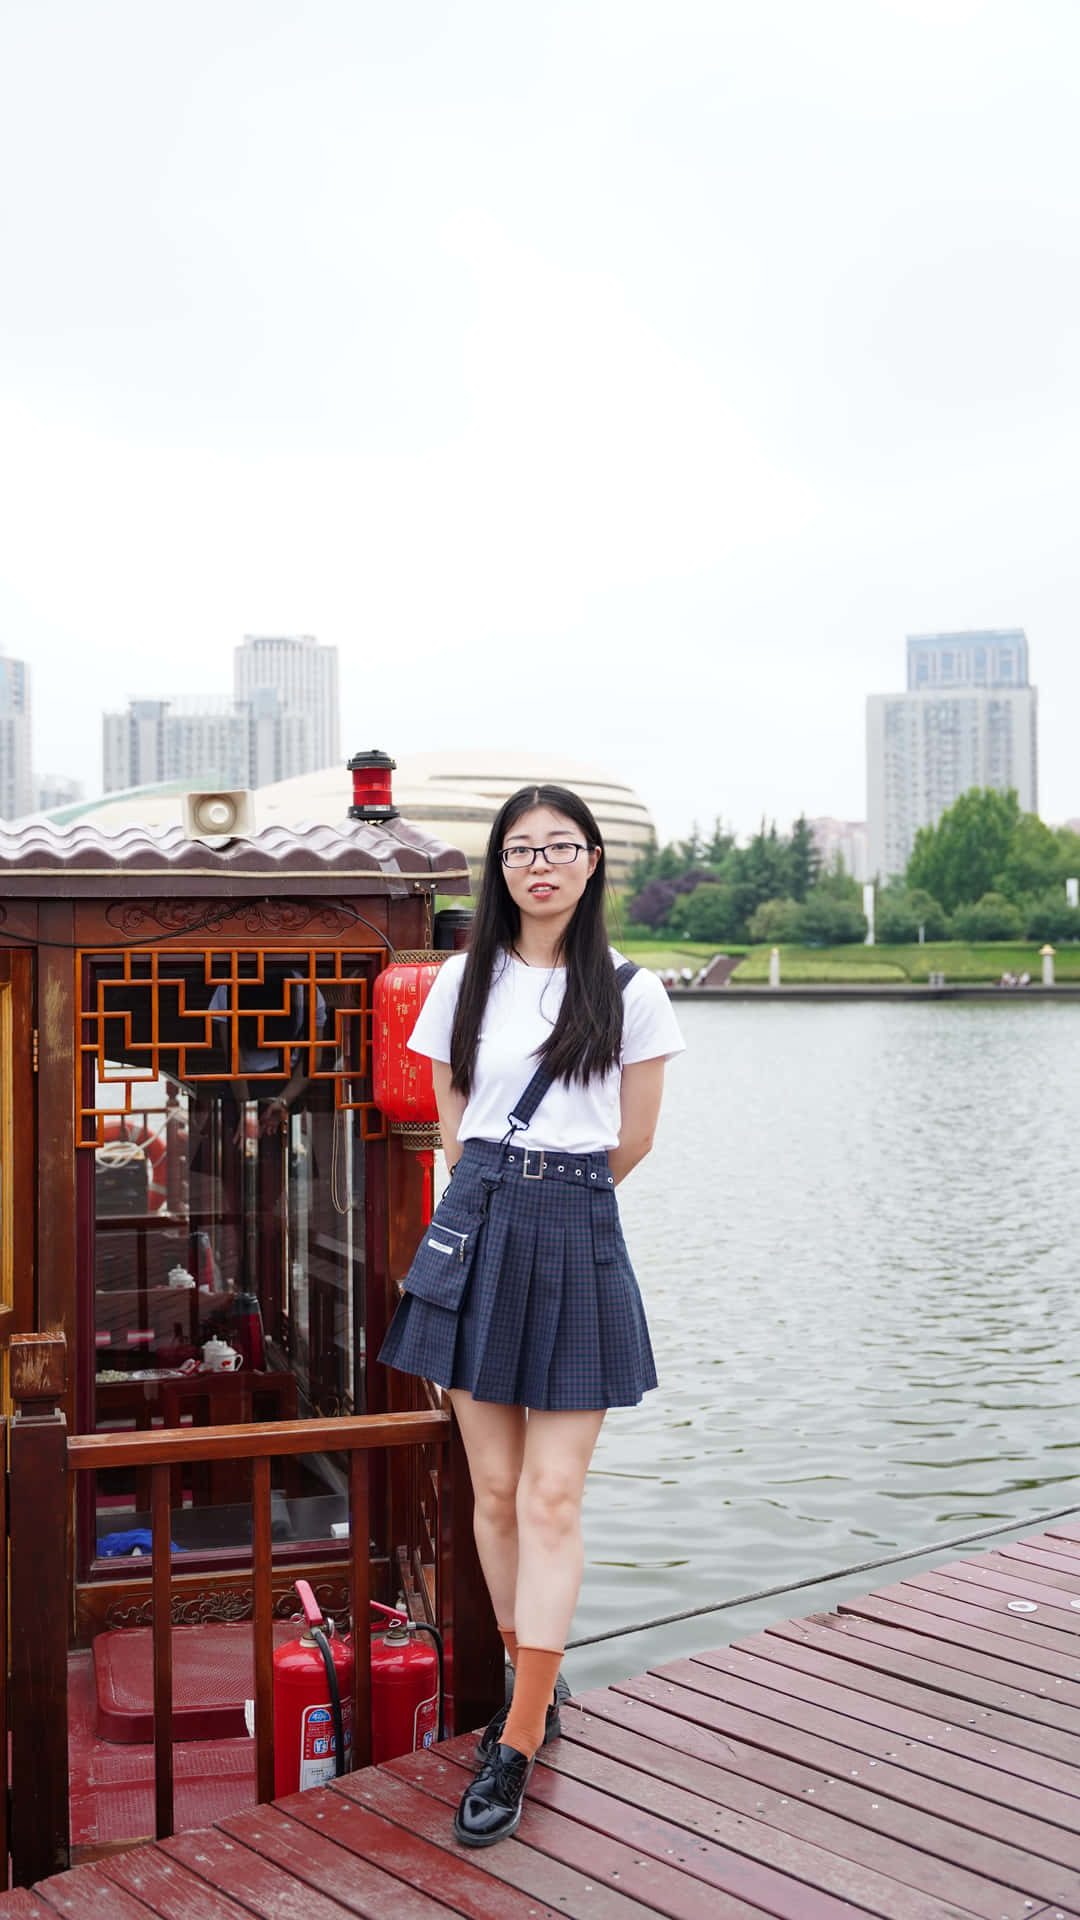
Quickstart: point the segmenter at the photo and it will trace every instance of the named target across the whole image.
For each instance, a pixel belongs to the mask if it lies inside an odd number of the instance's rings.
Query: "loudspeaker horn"
[[[254,799],[252,791],[246,790],[202,791],[190,792],[182,796],[182,822],[188,838],[221,844],[230,839],[251,837],[255,830]]]

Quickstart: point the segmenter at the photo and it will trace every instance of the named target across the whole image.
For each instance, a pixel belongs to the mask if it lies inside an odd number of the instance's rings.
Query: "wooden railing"
[[[502,1659],[487,1608],[468,1604],[476,1586],[471,1523],[472,1497],[460,1444],[448,1412],[440,1407],[391,1414],[68,1437],[59,1404],[64,1385],[63,1337],[38,1335],[12,1341],[12,1396],[18,1408],[10,1430],[10,1491],[12,1799],[12,1860],[15,1885],[27,1885],[68,1865],[67,1657],[72,1618],[72,1487],[77,1474],[123,1467],[148,1468],[151,1484],[155,1819],[156,1838],[168,1837],[174,1824],[173,1763],[171,1472],[177,1465],[223,1458],[253,1461],[252,1511],[255,1732],[257,1799],[273,1799],[273,1610],[270,1488],[272,1461],[322,1451],[348,1454],[349,1493],[348,1575],[354,1639],[353,1766],[367,1765],[371,1756],[369,1463],[374,1450],[420,1449],[426,1472],[437,1472],[440,1532],[461,1541],[464,1552],[440,1556],[440,1606],[463,1724],[474,1724],[491,1707]]]

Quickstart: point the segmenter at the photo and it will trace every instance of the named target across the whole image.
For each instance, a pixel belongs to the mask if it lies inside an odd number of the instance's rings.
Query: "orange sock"
[[[516,1669],[518,1654],[518,1645],[514,1629],[499,1627],[498,1631],[503,1642],[507,1657],[512,1667]]]
[[[502,1742],[531,1758],[543,1743],[547,1710],[552,1700],[563,1652],[522,1646],[518,1648],[513,1699],[502,1737]]]

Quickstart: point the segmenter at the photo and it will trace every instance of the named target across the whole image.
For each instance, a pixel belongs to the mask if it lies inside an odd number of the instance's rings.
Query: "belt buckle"
[[[523,1155],[522,1177],[526,1179],[543,1179],[546,1168],[546,1161],[544,1149],[535,1148],[531,1149],[524,1148]],[[539,1157],[539,1166],[536,1172],[529,1172],[529,1161],[531,1154]]]

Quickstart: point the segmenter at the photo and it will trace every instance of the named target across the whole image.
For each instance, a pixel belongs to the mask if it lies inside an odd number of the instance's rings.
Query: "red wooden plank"
[[[1006,1544],[996,1551],[1007,1560],[1015,1560],[1046,1568],[1071,1577],[1075,1583],[1080,1580],[1080,1548],[1069,1552],[1058,1543],[1024,1541]]]
[[[893,1724],[891,1709],[912,1717],[913,1736],[956,1748],[962,1733],[985,1747],[969,1746],[966,1750],[977,1760],[992,1751],[1001,1757],[997,1763],[1008,1771],[1010,1759],[1021,1749],[1065,1770],[1072,1778],[1066,1789],[1080,1794],[1080,1750],[1074,1737],[1055,1728],[1047,1728],[1009,1713],[977,1708],[972,1712],[960,1701],[865,1668],[852,1668],[845,1661],[763,1635],[769,1647],[750,1656],[733,1648],[698,1657],[701,1665],[744,1676],[749,1682],[818,1701],[856,1719],[878,1725]]]
[[[370,1456],[354,1451],[349,1461],[349,1517],[350,1521],[349,1574],[353,1627],[353,1767],[358,1770],[370,1765],[373,1753],[370,1627],[371,1621],[370,1598],[371,1573],[370,1566]]]
[[[890,1863],[882,1844],[897,1843],[1047,1901],[1071,1895],[1080,1858],[1080,1837],[1013,1815],[1007,1821],[1012,1833],[999,1832],[1000,1811],[975,1798],[917,1782],[921,1795],[912,1796],[910,1778],[897,1767],[879,1763],[865,1788],[811,1764],[801,1764],[743,1749],[719,1766],[691,1751],[703,1737],[698,1729],[686,1729],[690,1737],[673,1746],[680,1723],[649,1709],[625,1712],[617,1723],[594,1709],[601,1695],[589,1694],[578,1711],[568,1705],[563,1716],[564,1740],[545,1751],[544,1760],[560,1767],[571,1744],[585,1746],[687,1792],[859,1858],[901,1880],[911,1876]],[[865,1828],[857,1851],[828,1837],[836,1820]],[[963,1903],[958,1885],[937,1890],[918,1877],[911,1883],[944,1892]],[[656,1720],[669,1722],[653,1739]],[[996,1920],[1000,1907],[991,1906],[991,1920]]]
[[[118,1888],[94,1866],[84,1865],[47,1879],[36,1886],[34,1891],[50,1914],[75,1914],[90,1920],[147,1920],[147,1910],[143,1904]]]
[[[1048,1698],[1080,1708],[1080,1682],[1048,1671],[1042,1676],[1017,1662],[978,1650],[962,1636],[932,1638],[913,1632],[898,1622],[882,1623],[851,1616],[820,1615],[806,1621],[784,1623],[768,1631],[782,1637],[792,1637],[789,1628],[799,1632],[808,1624],[835,1635],[840,1643],[849,1649],[847,1657],[860,1658],[857,1648],[864,1648],[867,1660],[871,1659],[869,1649],[877,1647],[910,1654],[944,1669],[954,1669],[1020,1691],[1046,1692]]]
[[[948,1596],[898,1585],[856,1601],[838,1603],[839,1616],[885,1621],[897,1619],[915,1632],[944,1636],[1043,1670],[1071,1677],[1077,1670],[1075,1653],[1052,1628],[1042,1627],[1032,1616],[1008,1614],[991,1619],[985,1611]]]
[[[468,1920],[557,1920],[556,1911],[532,1896],[520,1893],[464,1858],[452,1854],[329,1788],[295,1795],[278,1803],[279,1810],[300,1823],[323,1833],[337,1845],[373,1862],[421,1895],[429,1891]]]
[[[224,1892],[212,1888],[162,1853],[156,1846],[150,1845],[117,1854],[97,1863],[96,1871],[139,1900],[162,1920],[244,1920],[248,1910],[236,1903]]]
[[[970,1723],[976,1719],[983,1730],[983,1710],[989,1708],[995,1725],[1001,1714],[1057,1730],[1076,1739],[1080,1732],[1080,1707],[1068,1704],[1054,1689],[1053,1698],[1032,1672],[1019,1687],[935,1662],[928,1647],[914,1655],[881,1639],[872,1646],[842,1632],[829,1633],[804,1620],[734,1643],[740,1651],[789,1664],[802,1664],[802,1656],[811,1650],[830,1660],[840,1660],[856,1678],[841,1680],[841,1684],[868,1688],[875,1677],[884,1676],[920,1689],[919,1704],[932,1700],[942,1704],[949,1720],[961,1715]],[[784,1648],[793,1649],[793,1658],[786,1658]]]
[[[848,1750],[847,1778],[859,1778],[868,1754],[899,1761],[904,1767],[994,1799],[1006,1793],[1009,1804],[1077,1829],[1076,1772],[1011,1748],[1000,1753],[982,1741],[962,1736],[950,1751],[935,1743],[913,1716],[882,1710],[879,1726],[856,1720],[794,1693],[776,1693],[731,1674],[712,1673],[702,1665],[692,1691],[664,1678],[647,1675],[619,1685],[618,1691],[681,1714],[713,1729],[724,1730],[734,1707],[742,1707],[758,1717],[756,1739],[774,1753],[789,1754],[790,1729],[797,1728],[816,1739],[829,1738]],[[1004,1767],[1009,1775],[1004,1787],[997,1773]]]
[[[834,1920],[866,1910],[795,1877],[684,1833],[572,1782],[560,1781],[539,1766],[533,1773],[518,1834],[523,1843],[592,1876],[597,1886],[617,1875],[619,1884],[662,1912],[699,1920],[706,1905],[701,1883],[709,1885],[708,1913],[734,1916],[762,1912],[788,1920]],[[429,1753],[406,1756],[383,1769],[454,1805],[460,1796],[465,1765],[448,1765]]]
[[[881,1873],[778,1830],[722,1813],[717,1822],[727,1839],[737,1838],[739,1853],[730,1845],[691,1836],[684,1827],[645,1808],[627,1804],[575,1777],[569,1778],[544,1765],[536,1769],[531,1786],[531,1801],[562,1812],[607,1837],[613,1837],[657,1859],[671,1856],[687,1876],[735,1897],[747,1897],[780,1913],[777,1879],[782,1872],[789,1878],[782,1895],[787,1910],[803,1918],[821,1911],[818,1904],[822,1897],[858,1911],[890,1916],[894,1920],[963,1920],[965,1910],[944,1899],[928,1896]],[[1021,1920],[1024,1910],[1022,1895],[1002,1898],[1001,1920]],[[985,1905],[973,1910],[989,1914]]]
[[[774,1686],[774,1668],[815,1678],[836,1694],[835,1707],[860,1719],[867,1701],[873,1705],[882,1701],[920,1713],[941,1724],[931,1729],[934,1740],[950,1740],[956,1726],[968,1726],[989,1740],[1029,1749],[1065,1763],[1080,1763],[1080,1747],[1075,1735],[1056,1726],[1044,1726],[1037,1717],[1027,1718],[1026,1695],[1020,1695],[1020,1705],[1015,1713],[898,1677],[884,1667],[862,1667],[835,1654],[772,1634],[760,1634],[749,1648],[741,1642],[714,1655],[702,1655],[705,1665],[737,1666],[751,1678],[763,1678],[766,1686]],[[754,1674],[744,1663],[764,1663],[770,1674]]]
[[[677,1704],[665,1696],[664,1707],[608,1688],[581,1696],[562,1716],[566,1737],[585,1738],[579,1729],[594,1717],[608,1730],[627,1728],[649,1740],[752,1779],[770,1792],[819,1792],[822,1787],[845,1789],[852,1776],[869,1784],[871,1766],[875,1795],[886,1795],[922,1816],[934,1812],[979,1836],[992,1834],[1018,1848],[1075,1870],[1080,1866],[1080,1838],[1075,1831],[1075,1802],[1018,1782],[1009,1783],[1015,1807],[996,1806],[975,1789],[983,1782],[983,1770],[942,1755],[946,1769],[959,1775],[965,1784],[957,1786],[945,1779],[934,1748],[901,1749],[889,1735],[871,1735],[867,1756],[829,1739],[821,1729],[809,1733],[794,1725],[780,1726],[742,1708],[674,1689],[699,1711],[694,1721],[681,1717]],[[784,1751],[771,1751],[779,1736]]]
[[[1067,1597],[1080,1599],[1080,1568],[1065,1566],[1061,1568],[1042,1564],[1048,1556],[1041,1556],[1036,1552],[1027,1553],[1021,1542],[1011,1553],[992,1551],[975,1555],[960,1564],[978,1569],[988,1574],[999,1574],[1033,1579],[1042,1586],[1064,1593]]]
[[[619,1844],[604,1842],[541,1808],[529,1808],[522,1818],[531,1825],[528,1845],[518,1835],[482,1853],[483,1870],[526,1893],[533,1892],[569,1915],[588,1915],[590,1920],[645,1920],[659,1912],[672,1920],[702,1920],[701,1906],[689,1903],[684,1879],[671,1867],[662,1868]],[[467,1852],[452,1839],[449,1813],[461,1796],[461,1771],[442,1761],[423,1771],[424,1788],[395,1775],[399,1761],[365,1775],[348,1776],[334,1788],[336,1792],[362,1781],[363,1803],[463,1858]],[[709,1907],[716,1920],[756,1920],[757,1907],[720,1901]]]
[[[417,1892],[374,1864],[335,1844],[325,1833],[292,1819],[277,1808],[263,1807],[257,1813],[234,1816],[221,1822],[218,1830],[233,1836],[264,1859],[270,1860],[295,1879],[336,1900],[351,1913],[364,1916],[366,1920],[384,1920],[389,1913],[399,1920],[448,1920],[450,1909],[433,1895]]]
[[[304,1885],[239,1842],[212,1828],[180,1835],[161,1843],[161,1850],[214,1887],[225,1887],[234,1900],[263,1920],[340,1920],[349,1909]]]
[[[999,1615],[1010,1617],[1007,1610],[1008,1598],[1020,1598],[1034,1601],[1040,1609],[1043,1624],[1054,1629],[1063,1638],[1080,1636],[1080,1614],[1069,1608],[1068,1601],[1061,1593],[1036,1581],[987,1572],[975,1567],[965,1568],[964,1563],[954,1563],[945,1569],[915,1576],[903,1583],[905,1587],[926,1588],[931,1591],[944,1592]]]
[[[55,1920],[55,1909],[46,1906],[37,1895],[25,1889],[14,1889],[0,1895],[0,1920]]]

